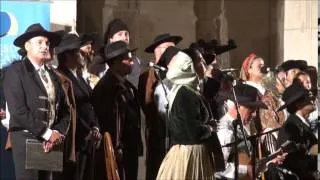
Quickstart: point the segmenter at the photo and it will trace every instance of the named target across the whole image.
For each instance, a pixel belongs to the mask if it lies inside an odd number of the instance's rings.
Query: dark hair
[[[301,72],[298,72],[295,76],[293,80],[293,83],[298,83],[302,85],[303,87],[303,82],[298,78],[303,75],[308,75],[309,77],[311,76],[307,73],[303,71],[299,71]]]
[[[74,53],[77,51],[80,51],[76,49],[75,50],[71,50],[65,51],[61,53],[59,53],[57,54],[58,64],[58,68],[65,67],[65,64],[67,60],[67,54]]]

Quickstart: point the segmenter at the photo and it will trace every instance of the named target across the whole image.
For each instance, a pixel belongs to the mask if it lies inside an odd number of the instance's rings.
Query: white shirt
[[[226,113],[220,120],[218,126],[217,134],[220,142],[222,146],[227,144],[230,143],[234,142],[233,126],[232,123],[234,119],[230,114]],[[235,169],[235,164],[232,162],[228,162],[228,159],[231,151],[231,147],[222,147],[222,150],[226,166],[226,167],[225,171],[215,173],[215,177],[220,178],[234,179]],[[239,165],[238,171],[239,177],[241,177],[247,174],[247,166],[245,165]]]
[[[167,112],[168,100],[165,93],[164,89],[165,87],[167,94],[169,91],[168,87],[164,84],[163,83],[163,87],[159,82],[156,87],[154,93],[154,102],[156,106],[158,112],[162,118],[166,120],[167,118]]]

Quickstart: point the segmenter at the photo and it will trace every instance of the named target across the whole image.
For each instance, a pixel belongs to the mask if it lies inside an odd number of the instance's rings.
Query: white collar
[[[74,76],[75,77],[77,78],[77,74],[76,70],[78,70],[76,68],[74,69],[69,68],[69,70]]]
[[[300,115],[296,113],[295,115],[299,117],[303,123],[307,125],[309,128],[310,126],[310,125],[303,116]]]
[[[37,72],[40,68],[45,70],[44,64],[43,64],[40,66],[32,61],[31,59],[30,61],[34,67]]]
[[[262,84],[257,83],[252,81],[245,81],[245,84],[255,87],[262,95],[264,95],[266,90],[262,85]]]

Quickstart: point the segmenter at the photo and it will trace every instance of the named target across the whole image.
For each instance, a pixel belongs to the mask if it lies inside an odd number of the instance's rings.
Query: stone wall
[[[144,48],[153,41],[154,37],[160,33],[169,32],[176,35],[182,35],[184,39],[179,46],[183,48],[188,47],[190,43],[200,38],[207,39],[217,39],[224,43],[231,38],[236,41],[238,48],[219,57],[219,63],[224,67],[239,67],[242,61],[249,53],[253,52],[265,59],[267,65],[272,67],[281,62],[288,59],[306,59],[312,64],[316,64],[317,58],[316,22],[317,10],[316,1],[300,0],[302,1],[278,0],[262,0],[264,1],[250,0],[241,1],[233,0],[94,0],[88,1],[82,0],[78,0],[78,15],[77,27],[79,32],[88,31],[86,32],[94,31],[99,32],[101,39],[109,21],[116,17],[124,20],[129,26],[131,33],[131,45],[139,48],[138,53],[141,58],[146,61],[152,59],[152,55],[143,52]],[[102,43],[102,39],[98,42]]]

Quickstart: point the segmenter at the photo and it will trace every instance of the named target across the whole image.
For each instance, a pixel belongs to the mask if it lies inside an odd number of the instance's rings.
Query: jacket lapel
[[[66,70],[63,70],[65,74],[66,74],[76,87],[73,87],[78,89],[87,95],[89,96],[90,94],[89,87],[85,86],[87,85],[83,83],[86,83],[84,82],[81,83],[79,80],[83,80],[81,79],[78,80],[69,70],[64,69]]]
[[[24,58],[26,59],[23,59],[23,61],[30,77],[35,83],[43,93],[47,95],[46,89],[45,88],[42,82],[38,73],[35,69],[34,67],[28,58]]]

